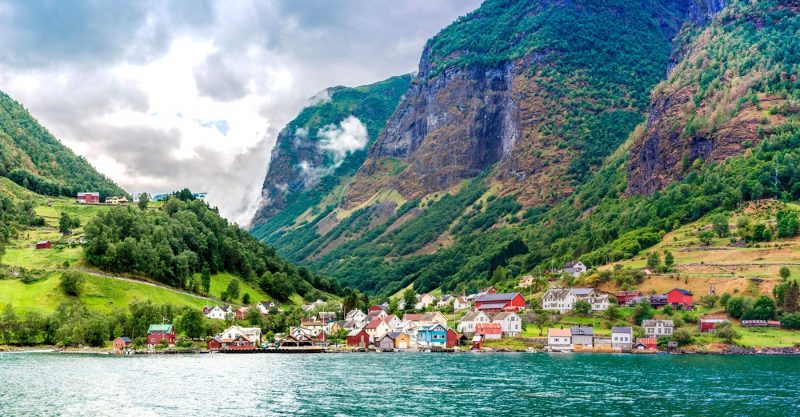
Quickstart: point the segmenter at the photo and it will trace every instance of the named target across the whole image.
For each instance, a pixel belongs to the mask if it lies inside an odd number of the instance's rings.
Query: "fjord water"
[[[630,415],[713,416],[800,416],[800,358],[784,356],[726,356],[518,354],[425,354],[209,355],[116,357],[76,354],[0,353],[0,416],[95,415],[168,416],[226,415],[247,416],[280,415],[339,416],[493,416],[516,415],[555,416],[625,416]]]

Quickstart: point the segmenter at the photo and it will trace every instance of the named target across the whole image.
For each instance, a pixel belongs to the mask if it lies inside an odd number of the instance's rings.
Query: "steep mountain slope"
[[[264,182],[262,205],[253,220],[253,233],[260,238],[268,237],[283,227],[290,225],[304,214],[316,215],[328,205],[339,203],[336,198],[321,202],[341,184],[347,183],[364,161],[368,146],[374,142],[390,114],[394,111],[410,80],[410,75],[391,78],[375,84],[355,88],[335,87],[324,92],[317,103],[306,108],[281,131],[271,156],[269,169]]]
[[[126,193],[112,181],[98,172],[83,158],[76,155],[56,139],[32,117],[24,107],[4,93],[0,92],[0,176],[8,177],[15,182],[37,193],[52,196],[74,196],[79,191],[97,191],[104,197],[110,195],[122,195]]]
[[[570,193],[577,182],[614,150],[643,118],[650,90],[663,76],[672,42],[688,7],[685,1],[536,1],[492,0],[448,27],[428,42],[421,58],[419,70],[403,102],[388,123],[350,189],[345,207],[352,207],[374,195],[376,187],[396,188],[404,198],[418,198],[433,192],[446,190],[489,169],[493,180],[500,184],[500,194],[514,194],[526,206],[554,203]],[[384,158],[399,158],[409,165],[401,174],[387,178],[381,163]]]
[[[438,37],[428,43],[418,76],[350,186],[341,205],[331,211],[337,221],[322,228],[301,225],[282,234],[278,252],[339,279],[342,283],[381,293],[391,293],[412,283],[418,290],[476,288],[492,283],[509,289],[518,274],[560,267],[563,262],[578,258],[592,266],[629,258],[660,241],[666,232],[715,210],[732,210],[745,201],[774,195],[786,200],[800,197],[797,115],[797,4],[789,1],[754,2],[706,0],[687,3],[615,2],[486,2],[481,9],[453,24],[478,25],[444,38],[451,47],[437,46]],[[525,62],[530,44],[547,45],[553,32],[566,37],[566,50]],[[508,166],[542,164],[520,176],[508,176]],[[538,21],[533,36],[509,24]],[[690,101],[672,107],[672,98],[683,89],[690,92]],[[610,35],[592,31],[601,16],[613,30]],[[673,22],[620,28],[634,15],[642,22]],[[547,86],[546,93],[515,94],[530,86]],[[616,41],[630,37],[635,30],[637,41],[620,48]],[[583,62],[578,49],[568,49],[575,41],[588,51]],[[669,68],[669,79],[648,93]],[[387,200],[400,206],[396,211],[384,210]],[[634,129],[649,106],[647,122]],[[475,24],[492,15],[496,24]],[[660,138],[677,136],[677,147]],[[504,11],[521,18],[503,20]],[[388,173],[383,164],[401,168]],[[690,149],[705,150],[699,159]],[[670,172],[678,160],[679,176]],[[697,120],[715,120],[713,127]],[[510,33],[505,37],[494,34],[493,30]],[[310,218],[310,224],[330,215]],[[648,85],[651,65],[655,75]],[[701,144],[693,148],[688,137]],[[543,12],[549,19],[535,20]]]
[[[673,70],[668,80],[655,89],[646,131],[633,147],[629,169],[628,193],[647,194],[664,187],[687,173],[695,161],[713,163],[741,153],[759,142],[764,131],[785,123],[786,114],[798,111],[792,93],[797,86],[800,57],[796,36],[798,32],[797,2],[761,2],[755,7],[744,2],[734,2],[717,16],[714,24],[704,28],[688,25],[677,42],[683,58]]]

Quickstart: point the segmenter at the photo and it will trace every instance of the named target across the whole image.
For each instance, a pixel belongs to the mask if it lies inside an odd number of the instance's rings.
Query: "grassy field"
[[[92,310],[102,312],[108,312],[120,309],[127,309],[128,304],[136,300],[144,300],[148,299],[158,304],[170,304],[178,306],[202,307],[208,303],[204,300],[170,290],[141,283],[117,280],[112,278],[86,275],[86,283],[80,300]],[[71,298],[61,291],[59,284],[60,272],[54,272],[47,275],[44,279],[29,283],[25,283],[17,279],[0,280],[0,305],[11,304],[17,312],[37,311],[43,314],[48,314],[55,310],[60,303]]]
[[[226,290],[228,285],[232,279],[236,278],[235,275],[228,273],[220,273],[211,276],[210,296],[217,298],[221,298],[222,293]],[[251,303],[255,303],[266,300],[272,299],[259,288],[248,283],[240,278],[240,295],[239,302],[245,293],[250,294]]]

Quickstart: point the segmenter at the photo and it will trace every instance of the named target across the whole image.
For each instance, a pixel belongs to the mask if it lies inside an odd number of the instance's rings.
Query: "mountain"
[[[45,195],[74,197],[78,191],[95,191],[100,193],[101,197],[127,194],[111,180],[98,172],[82,157],[76,155],[61,143],[36,121],[24,107],[4,93],[0,92],[0,176],[6,177],[32,191]]]
[[[389,295],[413,283],[417,291],[474,289],[490,284],[510,290],[520,274],[554,268],[576,258],[594,266],[632,257],[661,240],[665,233],[716,210],[733,210],[743,202],[769,196],[792,200],[800,197],[798,170],[793,167],[797,142],[797,3],[793,1],[554,1],[488,1],[475,11],[456,21],[427,43],[416,76],[355,176],[313,210],[260,237],[275,245],[279,253],[352,286]]]
[[[253,233],[260,238],[268,237],[282,227],[292,224],[303,215],[312,217],[319,215],[318,204],[325,206],[338,203],[335,198],[322,202],[325,197],[334,194],[346,184],[363,163],[368,148],[374,141],[408,87],[410,75],[391,78],[371,85],[353,88],[335,87],[326,90],[315,98],[315,103],[307,107],[280,132],[272,153],[262,192],[262,205],[253,218]]]

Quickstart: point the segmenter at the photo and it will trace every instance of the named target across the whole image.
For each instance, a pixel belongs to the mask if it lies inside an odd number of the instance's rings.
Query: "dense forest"
[[[203,201],[188,199],[184,201],[175,196],[170,196],[160,209],[142,209],[130,206],[111,209],[92,219],[85,227],[88,243],[84,246],[87,263],[108,271],[143,275],[175,287],[208,291],[208,275],[220,272],[230,272],[261,286],[268,293],[283,301],[293,292],[303,295],[315,289],[338,294],[341,290],[338,282],[312,274],[305,268],[297,268],[279,258],[273,249],[261,243],[236,225],[229,223]]]
[[[62,144],[34,119],[24,107],[4,93],[0,92],[0,176],[6,177],[28,189],[42,195],[74,197],[77,192],[92,191],[101,193],[101,198],[114,195],[126,195],[126,193],[112,181],[98,172],[82,157],[76,155]]]

